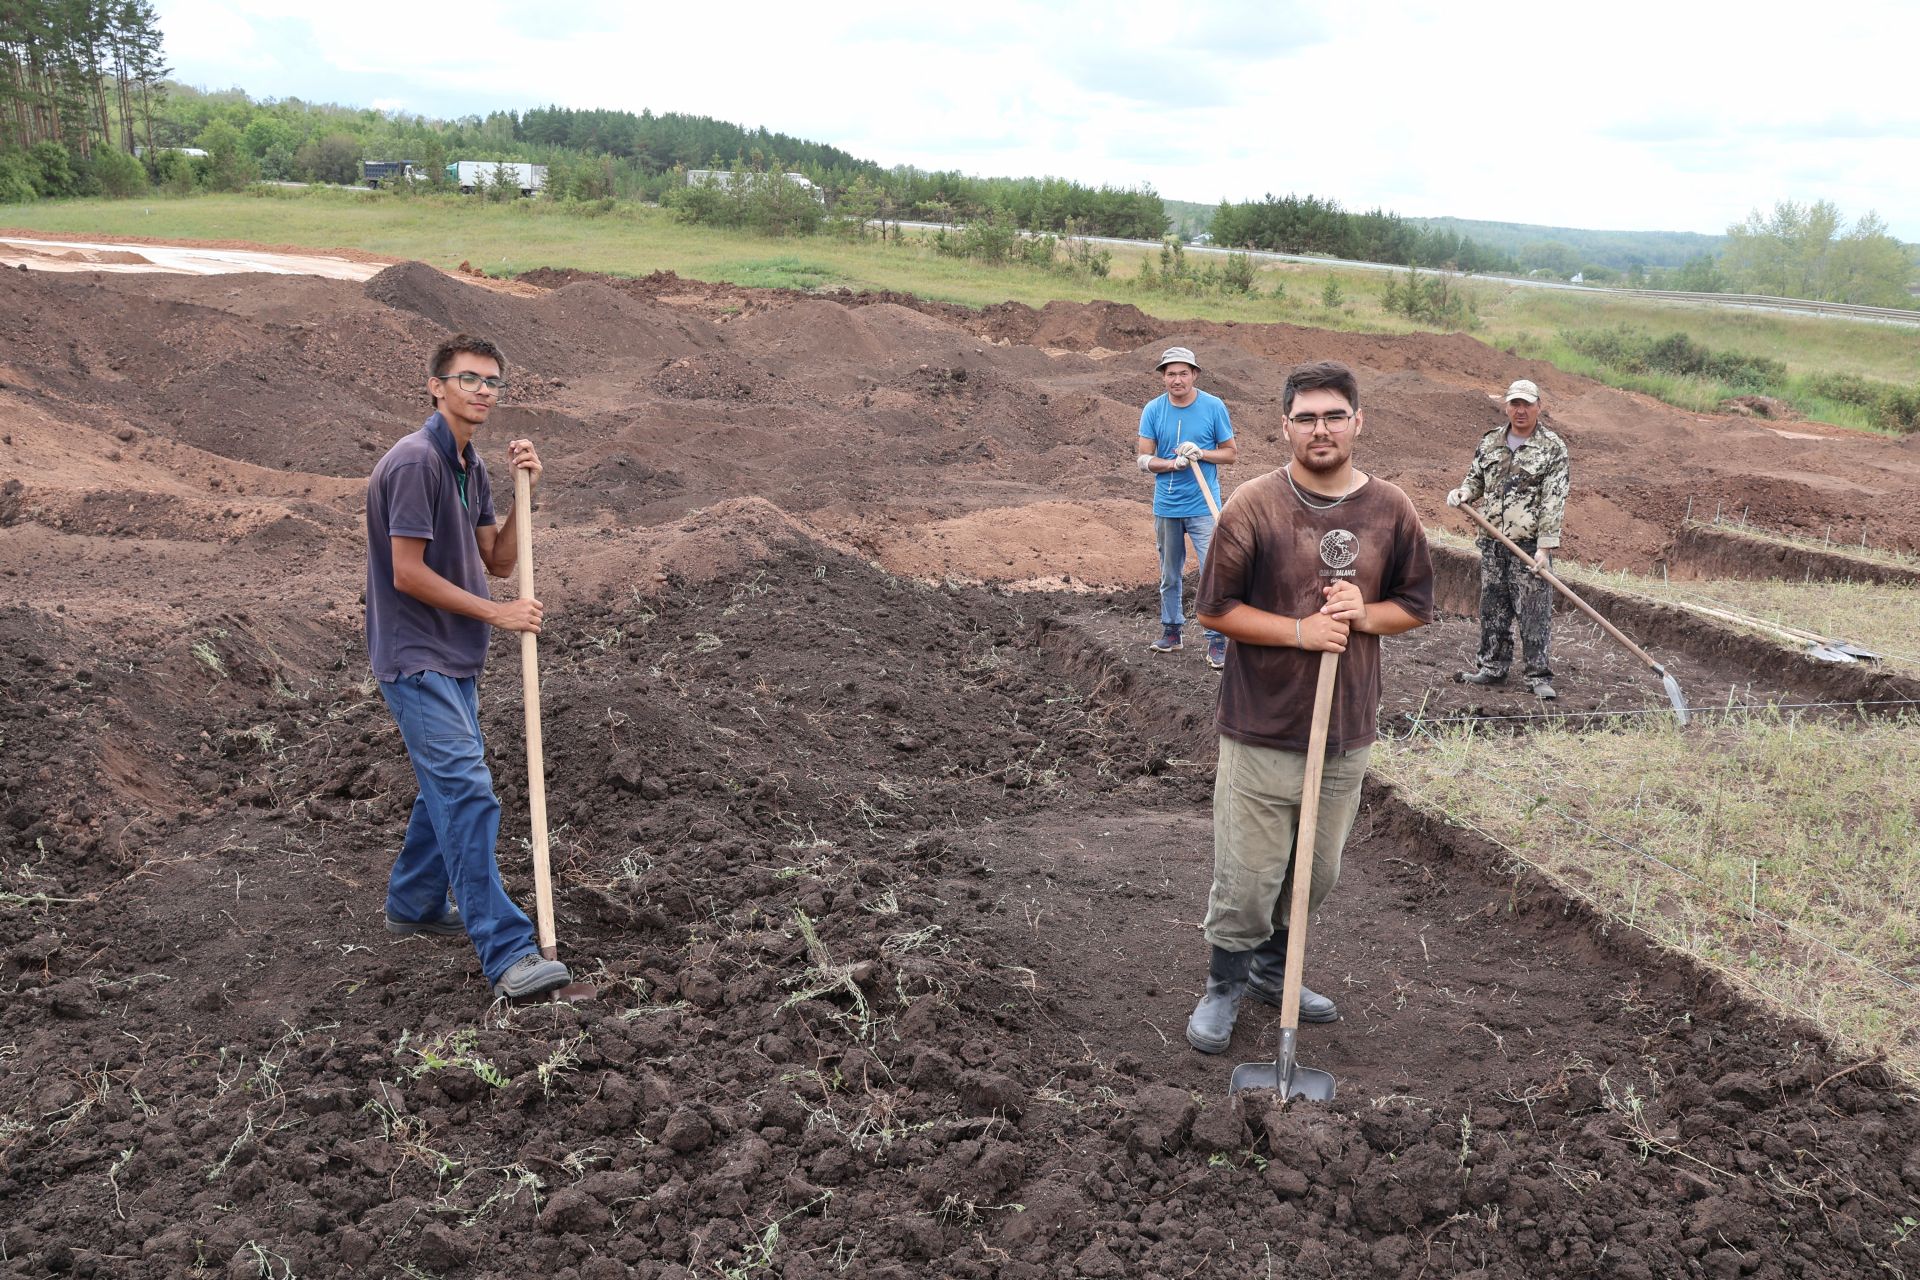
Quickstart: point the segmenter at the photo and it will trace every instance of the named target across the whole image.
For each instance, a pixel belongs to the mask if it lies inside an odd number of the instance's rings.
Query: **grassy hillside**
[[[1608,231],[1443,217],[1407,219],[1418,226],[1456,232],[1479,243],[1518,256],[1530,244],[1555,241],[1571,247],[1580,261],[1626,270],[1636,261],[1644,267],[1677,267],[1702,254],[1717,255],[1725,246],[1726,236],[1674,231]]]

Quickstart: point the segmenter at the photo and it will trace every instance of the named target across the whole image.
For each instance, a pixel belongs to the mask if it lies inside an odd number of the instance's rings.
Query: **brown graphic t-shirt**
[[[1427,539],[1411,502],[1397,486],[1373,476],[1345,501],[1326,510],[1312,510],[1297,497],[1284,472],[1276,470],[1238,487],[1222,512],[1199,583],[1197,614],[1218,617],[1239,603],[1293,619],[1312,614],[1324,605],[1323,587],[1342,580],[1354,582],[1366,603],[1393,602],[1424,623],[1432,618],[1434,581]],[[1320,651],[1231,642],[1215,723],[1220,734],[1251,745],[1302,752],[1308,745]],[[1374,742],[1381,686],[1381,637],[1353,632],[1340,662],[1329,729],[1328,750],[1336,754]]]

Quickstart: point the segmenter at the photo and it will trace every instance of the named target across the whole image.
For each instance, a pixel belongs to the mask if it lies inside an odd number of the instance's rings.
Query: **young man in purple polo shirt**
[[[399,725],[420,789],[391,875],[386,903],[386,927],[395,934],[468,935],[495,995],[520,999],[556,989],[571,981],[567,967],[540,954],[530,920],[505,894],[495,856],[500,808],[485,761],[477,704],[477,680],[485,664],[491,626],[538,633],[543,609],[536,599],[494,602],[485,578],[510,576],[518,560],[514,512],[497,524],[486,469],[471,442],[506,388],[504,357],[492,342],[460,333],[441,344],[432,357],[428,389],[437,409],[420,430],[403,438],[375,465],[368,490],[367,636],[370,660],[384,698]],[[537,485],[542,466],[530,441],[516,438],[507,444],[511,466],[527,470]]]

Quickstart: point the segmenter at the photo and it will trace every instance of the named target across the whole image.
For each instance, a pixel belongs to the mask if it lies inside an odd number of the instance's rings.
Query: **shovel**
[[[1272,1089],[1285,1101],[1297,1096],[1314,1101],[1332,1101],[1335,1096],[1335,1079],[1329,1072],[1298,1064],[1296,1049],[1318,813],[1333,692],[1340,654],[1323,650],[1319,668],[1298,820],[1298,844],[1294,863],[1278,1052],[1274,1061],[1241,1064],[1232,1071],[1229,1094],[1251,1089]]]
[[[1571,602],[1595,621],[1611,636],[1630,651],[1660,677],[1679,723],[1684,726],[1689,720],[1688,706],[1677,681],[1656,661],[1583,600],[1570,588],[1549,570],[1537,567],[1533,558],[1494,526],[1472,505],[1463,503],[1459,508],[1487,533],[1496,539]]]
[[[1877,660],[1879,655],[1844,642],[1832,640],[1804,630],[1734,612],[1682,600],[1670,600],[1665,602],[1692,612],[1768,632],[1789,641],[1807,645],[1807,656],[1822,661],[1839,664],[1853,664],[1860,660]]]
[[[542,740],[536,633],[520,632],[528,771],[528,795],[532,833],[532,853],[536,906],[536,941],[542,956],[557,960],[557,952],[544,781],[544,756]],[[531,479],[528,471],[515,466],[515,511],[518,589],[522,599],[534,597],[531,522]],[[575,981],[551,993],[551,1000],[570,1002],[592,998],[596,993],[591,985]]]

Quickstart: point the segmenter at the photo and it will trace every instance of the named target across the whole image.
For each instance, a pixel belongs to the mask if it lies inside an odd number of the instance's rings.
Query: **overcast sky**
[[[421,3],[387,0],[157,0],[167,55],[183,82],[446,117],[544,105],[697,113],[837,145],[863,159],[996,175],[1054,174],[1089,183],[1150,184],[1165,197],[1206,202],[1292,192],[1337,198],[1346,207],[1591,228],[1716,232],[1779,199],[1832,199],[1849,219],[1876,209],[1902,239],[1920,242],[1920,95],[1914,92],[1920,9],[1908,0],[1725,6],[1627,0],[1607,6],[1500,3],[1006,3],[976,0],[947,4],[639,4],[598,1]]]

